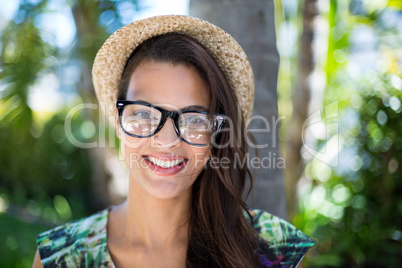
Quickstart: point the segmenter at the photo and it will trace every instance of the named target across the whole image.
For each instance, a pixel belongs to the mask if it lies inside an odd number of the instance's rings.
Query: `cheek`
[[[137,161],[141,159],[141,155],[140,153],[141,149],[147,141],[147,139],[141,138],[137,138],[126,135],[122,135],[120,140],[121,142],[120,148],[121,150],[121,154],[124,158],[124,159],[127,164],[132,162],[133,161]]]
[[[212,151],[208,148],[209,149],[204,149],[194,150],[193,152],[194,158],[193,156],[194,162],[194,170],[201,170],[205,165],[210,157],[210,152]]]

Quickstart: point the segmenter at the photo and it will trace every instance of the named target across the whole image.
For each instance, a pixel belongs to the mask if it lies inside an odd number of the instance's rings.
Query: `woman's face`
[[[172,119],[167,119],[162,129],[152,137],[146,138],[137,138],[126,135],[118,126],[118,134],[121,140],[122,153],[129,169],[130,183],[134,183],[136,191],[162,199],[174,198],[191,194],[192,185],[202,170],[210,154],[211,146],[199,147],[190,145],[180,140],[175,131]],[[186,66],[181,64],[175,65],[168,63],[159,63],[151,61],[143,61],[135,70],[131,77],[127,94],[127,100],[144,101],[171,111],[187,109],[207,110],[210,103],[210,91],[205,82],[200,76],[195,68]]]

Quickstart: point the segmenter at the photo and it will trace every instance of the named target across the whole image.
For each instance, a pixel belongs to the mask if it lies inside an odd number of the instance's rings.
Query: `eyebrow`
[[[182,111],[196,110],[201,111],[209,112],[209,109],[204,106],[200,105],[189,105],[191,106],[187,106],[180,109]],[[147,103],[151,105],[153,105],[147,101],[140,99],[135,100],[138,101],[139,101]]]
[[[206,107],[199,105],[190,105],[192,106],[187,106],[181,109],[182,111],[193,110],[198,110],[202,111],[209,112],[209,108],[208,110]]]

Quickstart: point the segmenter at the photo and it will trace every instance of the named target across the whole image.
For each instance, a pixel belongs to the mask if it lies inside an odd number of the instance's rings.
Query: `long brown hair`
[[[201,172],[193,185],[189,237],[186,262],[186,267],[261,267],[256,253],[258,242],[258,234],[244,215],[244,210],[248,215],[247,206],[242,197],[246,183],[246,179],[250,179],[248,195],[253,184],[247,165],[236,165],[245,161],[247,147],[245,139],[244,122],[235,93],[215,60],[197,41],[190,37],[176,33],[172,33],[155,37],[147,40],[134,50],[126,64],[119,87],[118,99],[125,99],[130,78],[135,69],[142,61],[147,60],[192,66],[196,68],[211,90],[211,103],[209,109],[210,113],[221,113],[230,119],[231,125],[226,121],[224,128],[231,130],[220,133],[219,144],[229,144],[220,148],[212,147],[212,157],[219,159],[226,158],[232,166],[228,168],[215,168],[209,165]]]

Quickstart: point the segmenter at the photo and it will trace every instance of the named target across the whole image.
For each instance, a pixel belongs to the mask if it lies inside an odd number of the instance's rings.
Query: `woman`
[[[121,141],[121,151],[129,171],[128,199],[120,206],[112,207],[86,218],[57,227],[38,236],[38,251],[35,257],[34,267],[234,267],[296,267],[307,250],[314,244],[312,240],[285,221],[259,210],[248,210],[242,198],[248,172],[247,165],[239,165],[246,157],[246,148],[244,123],[250,116],[253,102],[254,88],[252,71],[245,53],[234,39],[221,29],[203,20],[185,16],[161,16],[135,22],[120,29],[108,39],[97,54],[93,69],[93,80],[98,99]],[[117,109],[110,109],[111,103]]]

